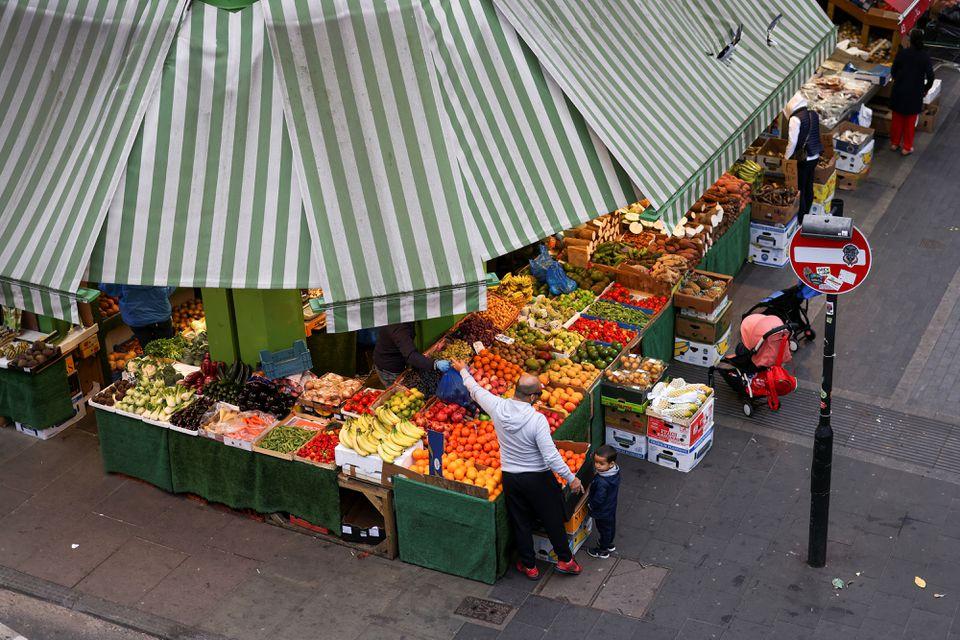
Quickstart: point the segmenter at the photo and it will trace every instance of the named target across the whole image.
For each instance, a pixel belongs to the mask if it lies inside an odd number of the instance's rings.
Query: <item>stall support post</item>
[[[302,299],[299,290],[273,290],[233,289],[234,314],[240,359],[247,364],[256,365],[260,360],[259,354],[262,349],[274,352],[290,348],[298,340],[304,340],[306,336]]]
[[[426,350],[435,343],[438,339],[466,315],[464,314],[457,314],[459,315],[448,316],[417,321],[416,334],[416,346],[421,353]]]
[[[838,295],[828,293],[826,305],[824,344],[819,422],[815,432],[811,473],[811,501],[807,563],[812,567],[824,567],[826,563],[833,446],[833,431],[831,425],[831,409],[833,370],[835,355],[835,343]]]
[[[213,360],[232,363],[238,359],[239,354],[232,292],[227,289],[202,288],[201,292],[205,314],[210,355]]]

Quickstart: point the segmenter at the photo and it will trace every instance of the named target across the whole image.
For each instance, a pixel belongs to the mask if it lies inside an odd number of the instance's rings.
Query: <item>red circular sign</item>
[[[865,280],[870,271],[872,259],[869,243],[864,235],[854,226],[852,238],[848,240],[804,237],[801,232],[796,233],[791,243],[789,256],[792,267],[798,277],[811,288],[826,294],[842,294],[853,290]]]

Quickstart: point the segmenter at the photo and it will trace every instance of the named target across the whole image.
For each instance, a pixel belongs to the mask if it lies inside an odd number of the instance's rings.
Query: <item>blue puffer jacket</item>
[[[596,519],[615,519],[619,489],[621,479],[619,466],[615,466],[606,472],[597,474],[591,483],[588,504],[590,515]]]

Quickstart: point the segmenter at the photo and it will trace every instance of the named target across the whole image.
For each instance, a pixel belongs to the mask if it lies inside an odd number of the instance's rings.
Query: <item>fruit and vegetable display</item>
[[[580,317],[570,328],[571,330],[581,334],[586,338],[597,341],[603,342],[624,344],[630,342],[637,335],[635,331],[622,328],[614,322],[596,319],[591,319]]]
[[[27,342],[16,339],[19,334],[19,332],[3,327],[0,331],[0,357],[3,357],[10,361],[17,359],[18,356],[26,352],[31,345]]]
[[[579,453],[569,449],[558,447],[558,451],[563,458],[564,462],[573,474],[577,473],[583,465],[586,459],[587,452]],[[567,481],[554,472],[554,476],[562,486],[566,486]]]
[[[436,354],[438,359],[447,360],[468,360],[474,353],[472,346],[463,340],[449,340],[444,345]]]
[[[184,408],[179,409],[170,416],[169,422],[173,425],[181,429],[192,431],[198,431],[207,412],[212,408],[215,403],[211,398],[203,397],[197,397],[194,402]]]
[[[518,315],[520,306],[516,306],[497,296],[488,293],[487,300],[487,310],[478,313],[481,317],[491,322],[496,329],[503,330],[510,326],[516,319]]]
[[[150,356],[161,358],[167,358],[176,360],[180,359],[188,342],[182,337],[178,335],[171,338],[167,338],[157,339],[150,342],[144,348],[144,354]]]
[[[363,381],[356,378],[347,378],[334,373],[328,373],[321,377],[310,380],[305,383],[301,400],[331,407],[338,407],[355,394],[363,387]]]
[[[369,407],[382,396],[383,390],[365,388],[356,393],[345,402],[342,408],[342,412],[358,415],[370,415],[374,411]]]
[[[130,389],[134,387],[134,382],[121,379],[112,385],[102,390],[92,397],[92,401],[103,406],[114,406],[115,403],[123,398]]]
[[[753,180],[739,177],[730,173],[724,173],[701,197],[699,201],[690,209],[694,212],[699,213],[704,212],[718,205],[723,208],[724,212],[732,214],[741,212],[750,200]],[[747,176],[752,175],[748,169]]]
[[[30,344],[29,347],[22,351],[13,359],[9,361],[8,366],[19,369],[30,370],[35,370],[50,361],[57,359],[60,355],[60,349],[56,346],[49,345],[44,341],[40,340]]]
[[[654,279],[662,282],[671,287],[680,281],[683,275],[689,267],[690,262],[682,255],[674,254],[660,256],[651,271],[651,275]]]
[[[193,299],[182,303],[173,307],[172,312],[171,319],[175,329],[179,332],[189,329],[192,321],[204,319],[204,310],[202,300]]]
[[[469,369],[471,374],[478,384],[485,389],[496,395],[503,395],[516,383],[523,371],[521,367],[502,358],[488,349],[473,357]]]
[[[542,340],[536,347],[517,340],[510,344],[497,341],[489,350],[504,360],[516,365],[529,372],[536,373],[543,369],[552,358],[551,346]]]
[[[500,464],[500,448],[493,423],[485,420],[472,420],[462,424],[452,426],[445,431],[444,448],[445,453],[455,453],[461,458],[467,460],[472,459],[485,467],[499,468]]]
[[[426,432],[409,420],[402,420],[394,412],[378,410],[376,416],[362,416],[348,420],[342,426],[338,435],[340,444],[364,457],[375,454],[379,456],[384,462],[391,463],[408,449],[418,443]]]
[[[252,367],[238,361],[228,368],[222,363],[215,363],[216,371],[215,375],[206,374],[203,394],[215,400],[237,405],[244,384],[252,373]],[[201,365],[201,372],[204,372],[204,365]],[[211,370],[206,366],[207,371]]]
[[[442,456],[443,476],[446,480],[451,480],[479,487],[488,491],[488,501],[495,501],[502,492],[502,469],[492,467],[482,468],[472,459],[465,459],[456,453],[447,453]]]
[[[638,298],[635,296],[633,291],[614,281],[608,288],[598,299],[600,301],[608,301],[631,305],[636,305]]]
[[[519,308],[525,304],[532,298],[534,291],[535,279],[530,275],[519,275],[507,274],[500,280],[500,284],[494,290],[497,296],[501,297],[515,307]]]
[[[177,410],[186,406],[194,400],[195,394],[193,390],[177,384],[167,385],[161,376],[151,380],[144,378],[138,381],[136,386],[128,390],[122,399],[116,402],[114,406],[119,410],[138,415],[145,419],[166,422]]]
[[[678,292],[691,296],[714,300],[720,298],[726,293],[727,282],[722,279],[715,279],[702,273],[694,272],[684,282]]]
[[[443,431],[452,425],[460,424],[472,418],[476,412],[454,403],[448,403],[438,400],[418,412],[413,421],[420,427],[437,431]]]
[[[568,277],[569,277],[577,283],[579,290],[591,291],[594,295],[599,295],[610,283],[613,279],[613,275],[598,269],[589,269],[564,263],[563,267]]]
[[[544,386],[553,385],[565,387],[571,385],[586,388],[599,376],[601,370],[589,363],[576,363],[569,359],[559,359],[551,362],[544,373],[540,374],[539,379]]]
[[[255,376],[249,379],[243,386],[237,398],[237,404],[242,411],[260,411],[270,414],[279,418],[287,415],[292,409],[297,399],[282,386],[267,378]]]
[[[407,389],[399,389],[388,398],[385,403],[376,409],[374,413],[380,418],[381,416],[381,408],[389,410],[383,414],[388,418],[387,422],[394,422],[390,416],[390,412],[394,414],[401,420],[411,420],[420,409],[422,409],[426,402],[425,394],[416,388],[411,388]]]
[[[661,311],[669,302],[670,298],[663,296],[646,296],[636,300],[635,304],[644,309],[652,311],[653,315],[655,315]]]
[[[119,313],[119,300],[111,296],[101,293],[97,300],[100,316],[105,319]]]
[[[571,387],[563,386],[544,388],[541,393],[541,403],[550,408],[557,409],[561,409],[569,413],[575,410],[584,397],[582,392]]]
[[[631,244],[620,242],[607,242],[598,245],[595,251],[591,257],[591,262],[602,265],[609,266],[616,266],[625,261],[639,262],[647,256],[649,250],[645,248],[639,248]]]
[[[666,418],[688,418],[693,416],[713,394],[713,388],[703,384],[691,384],[680,378],[676,378],[668,383],[658,382],[650,393],[652,399],[648,409],[657,415]]]
[[[143,355],[143,351],[137,338],[131,338],[130,340],[114,347],[114,352],[108,355],[108,362],[112,372],[120,372],[124,371],[128,362],[138,357]]]
[[[415,369],[411,369],[403,378],[404,385],[412,389],[416,389],[425,397],[435,395],[438,384],[443,374],[433,369],[427,370]],[[472,348],[464,359],[469,359],[473,353]]]
[[[796,200],[798,192],[794,187],[779,186],[772,184],[765,184],[760,189],[753,197],[754,201],[770,205],[779,206],[788,206],[793,204]]]
[[[577,349],[584,339],[582,335],[576,332],[561,329],[553,333],[548,343],[556,353],[563,354],[571,354]]]
[[[546,417],[550,430],[551,435],[561,426],[565,419],[565,415],[554,410],[545,408],[541,406],[536,410]]]
[[[622,345],[618,344],[607,345],[591,340],[584,340],[570,359],[575,363],[591,364],[597,369],[602,370],[611,364],[617,357],[622,349]]]
[[[630,307],[617,303],[600,300],[593,303],[585,312],[585,314],[609,321],[622,323],[634,326],[643,327],[649,322],[651,316],[639,309],[634,307]]]
[[[733,170],[734,175],[746,182],[752,184],[756,184],[761,180],[764,173],[764,167],[757,162],[750,160],[745,160],[734,165]],[[760,148],[755,148],[752,154],[748,148],[746,155],[755,155]]]
[[[476,314],[472,314],[464,318],[450,336],[455,339],[460,339],[471,345],[478,341],[486,346],[490,346],[498,332],[496,328],[490,321]]]
[[[611,368],[605,372],[604,376],[607,381],[620,386],[631,387],[643,390],[651,388],[662,376],[667,366],[663,361],[634,354],[626,354]]]
[[[325,431],[317,434],[310,440],[295,452],[296,457],[307,459],[317,463],[326,464],[335,464],[335,449],[339,442],[338,432],[334,431]]]
[[[538,295],[520,311],[518,321],[532,328],[541,330],[549,333],[560,329],[565,322],[595,299],[595,294],[589,291],[579,290],[552,298],[542,295]]]
[[[194,366],[200,366],[204,359],[209,357],[209,346],[206,332],[204,331],[197,334],[193,339],[186,342],[178,359],[183,363]]]
[[[293,425],[280,424],[274,427],[255,443],[257,448],[272,451],[283,454],[290,454],[298,450],[317,435],[316,430]]]

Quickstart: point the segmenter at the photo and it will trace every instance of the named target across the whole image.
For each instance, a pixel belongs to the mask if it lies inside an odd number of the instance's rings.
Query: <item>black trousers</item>
[[[175,334],[171,319],[138,327],[131,327],[134,335],[140,343],[141,347],[145,347],[148,343],[158,339],[169,338],[173,337]]]
[[[512,473],[503,472],[503,485],[506,504],[521,562],[528,568],[535,566],[535,555],[532,537],[532,531],[538,521],[544,528],[560,561],[568,561],[572,558],[564,525],[564,511],[562,491],[552,472],[547,470],[538,472]]]
[[[614,542],[616,527],[616,520],[614,516],[610,518],[594,518],[594,522],[599,536],[598,547],[604,549],[609,549],[614,547]]]
[[[815,169],[819,159],[798,161],[798,174],[799,208],[798,221],[801,225],[805,215],[809,212],[813,202],[813,190]]]

